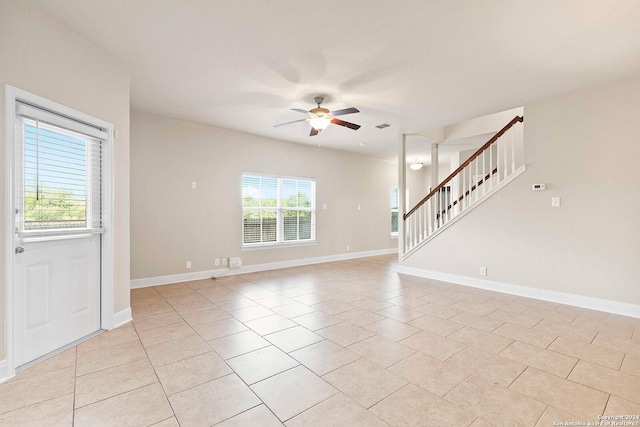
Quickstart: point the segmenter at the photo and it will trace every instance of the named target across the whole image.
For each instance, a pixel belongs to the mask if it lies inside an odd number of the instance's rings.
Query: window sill
[[[316,245],[318,243],[314,240],[310,241],[300,242],[300,241],[288,243],[284,242],[272,243],[268,244],[252,245],[243,245],[240,251],[252,251],[256,250],[277,249],[293,247],[312,246]]]

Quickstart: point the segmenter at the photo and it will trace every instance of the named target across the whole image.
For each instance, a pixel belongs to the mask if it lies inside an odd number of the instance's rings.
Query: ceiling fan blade
[[[314,136],[318,134],[319,132],[318,130],[312,127],[310,132],[310,136]]]
[[[353,107],[349,108],[347,108],[339,110],[333,111],[332,110],[332,114],[334,117],[337,116],[354,113],[358,113],[359,111],[357,108]]]
[[[358,130],[361,126],[356,124],[340,120],[341,119],[335,119],[335,118],[331,120],[331,123],[349,128],[354,130]]]
[[[288,125],[296,123],[301,122],[307,121],[307,119],[299,119],[301,120],[297,120],[283,123],[275,125],[273,126],[275,127],[279,127]]]
[[[309,112],[306,110],[295,108],[290,109],[293,111],[296,111],[304,114],[308,114]]]

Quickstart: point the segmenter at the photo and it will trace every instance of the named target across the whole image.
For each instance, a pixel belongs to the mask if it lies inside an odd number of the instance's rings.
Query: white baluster
[[[471,163],[467,165],[469,183],[468,189],[469,193],[468,203],[470,206],[472,199],[471,201],[472,191],[472,168],[472,164]]]
[[[440,210],[440,194],[438,191],[435,195],[434,205],[435,209],[435,219],[436,229],[438,229],[442,224],[442,220]]]
[[[493,144],[491,144],[488,149],[489,151],[489,172],[490,176],[489,180],[491,184],[492,187],[493,185],[493,169],[492,156],[492,152]]]
[[[433,197],[432,204],[433,220],[434,228],[434,232],[437,231],[439,225],[438,224],[439,220],[438,215],[438,203],[437,199],[438,197],[438,193],[436,192]]]
[[[422,223],[421,219],[420,212],[416,211],[415,213],[417,218],[416,217],[416,221],[418,225],[418,243],[422,242],[423,238],[423,230]]]
[[[409,251],[410,244],[408,240],[409,230],[409,220],[405,219],[404,222],[404,228],[403,230],[405,239],[404,237],[404,239],[405,253]]]
[[[476,157],[475,161],[474,159],[475,165],[475,176],[473,180],[476,187],[475,190],[475,196],[474,200],[476,200],[477,202],[479,190],[478,185],[478,178],[477,180],[478,172],[478,158]]]
[[[463,170],[463,189],[462,194],[464,197],[463,202],[463,206],[464,208],[468,207],[468,204],[469,200],[466,194],[467,188],[467,177],[469,170],[466,166]]]
[[[435,213],[436,208],[435,205],[435,196],[432,196],[429,201],[429,209],[431,217],[431,221],[430,223],[432,228],[432,232],[435,232],[437,229]]]
[[[486,191],[486,185],[487,187],[486,179],[485,160],[485,154],[486,150],[485,149],[482,153],[482,177],[483,183],[482,185],[483,189],[482,193],[483,195]]]
[[[503,178],[506,178],[508,175],[508,170],[507,149],[507,145],[505,140],[503,140],[504,153],[503,158],[504,156],[504,174]]]
[[[428,221],[427,216],[428,210],[427,210],[425,205],[424,205],[420,208],[422,209],[421,214],[423,220],[423,224],[425,236],[426,238],[429,234],[428,225]]]
[[[462,187],[461,194],[463,198],[461,202],[461,209],[459,210],[463,211],[466,208],[467,204],[467,198],[465,194],[466,193],[467,175],[467,168],[465,167],[461,172],[462,176],[461,177]]]
[[[411,217],[409,217],[407,221],[407,228],[406,239],[408,247],[408,251],[409,250],[413,247],[413,241],[411,237],[412,229],[412,224]]]
[[[428,205],[426,202],[423,206],[425,210],[424,211],[425,231],[425,232],[428,237],[431,233],[431,231],[429,221],[429,210]]]
[[[515,172],[516,167],[515,154],[515,131],[512,127],[509,132],[510,132],[511,137],[511,141],[512,161],[512,168],[511,173]]]

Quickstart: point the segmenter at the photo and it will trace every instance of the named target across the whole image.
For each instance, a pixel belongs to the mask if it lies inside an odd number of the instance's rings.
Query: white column
[[[404,219],[403,217],[406,212],[406,203],[405,199],[406,195],[406,135],[402,134],[399,142],[398,163],[398,199],[399,203],[398,208],[398,255],[400,260],[405,251],[405,242]]]
[[[438,151],[438,143],[431,143],[431,189],[433,190],[439,183],[438,166],[439,162]],[[440,212],[440,198],[437,193],[435,196],[431,198],[429,210],[430,209],[437,214],[434,215],[434,221],[436,220],[437,216]],[[434,231],[438,227],[434,226]],[[440,221],[437,222],[440,224]]]
[[[432,189],[436,187],[439,183],[438,168],[439,159],[438,156],[438,143],[432,143],[431,146],[431,185]]]

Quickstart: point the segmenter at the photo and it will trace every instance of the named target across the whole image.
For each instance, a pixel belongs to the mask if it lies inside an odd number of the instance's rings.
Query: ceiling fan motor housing
[[[330,118],[331,114],[330,110],[325,108],[319,107],[312,109],[309,112],[312,118],[313,117],[325,117]]]

